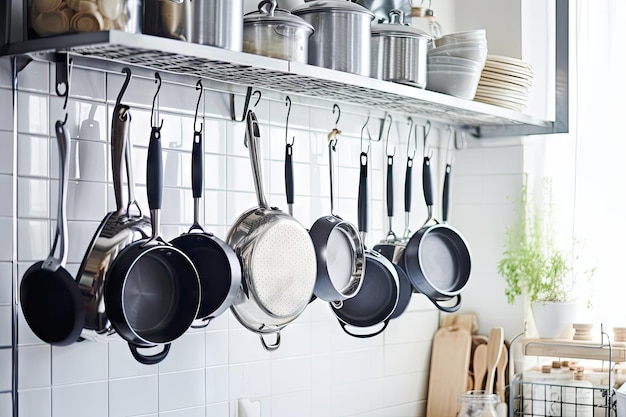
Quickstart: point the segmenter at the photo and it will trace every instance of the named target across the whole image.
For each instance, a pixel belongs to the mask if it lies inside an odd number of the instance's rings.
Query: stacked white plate
[[[511,109],[517,111],[521,111],[525,109],[527,104],[529,91],[532,85],[533,77],[532,69],[531,65],[521,60],[511,57],[492,55],[487,55],[487,57],[477,88],[474,100]]]

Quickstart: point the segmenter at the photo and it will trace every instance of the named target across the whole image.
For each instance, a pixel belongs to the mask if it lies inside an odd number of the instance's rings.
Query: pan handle
[[[260,131],[256,115],[252,110],[248,110],[246,118],[246,132],[244,142],[245,146],[248,147],[252,167],[254,183],[259,207],[263,209],[270,209],[264,192],[262,170],[262,159],[260,145]]]
[[[276,337],[274,343],[268,345],[262,334],[259,335],[263,347],[266,351],[271,352],[276,350],[279,348],[281,340],[280,332],[276,332]]]
[[[156,354],[152,355],[145,355],[139,352],[139,347],[134,344],[129,342],[128,344],[132,355],[138,362],[147,365],[154,365],[159,363],[163,361],[167,356],[169,352],[171,347],[171,343],[164,344],[162,351]]]
[[[413,158],[409,156],[407,159],[405,178],[404,194],[405,216],[405,229],[403,237],[404,239],[408,239],[411,234],[409,224],[409,218],[411,209],[412,191],[412,180]]]
[[[203,141],[202,132],[196,131],[194,135],[192,147],[192,161],[191,165],[192,181],[192,192],[194,200],[194,208],[193,213],[194,217],[193,223],[189,230],[190,233],[193,229],[205,232],[200,223],[200,205],[203,188],[204,159],[203,148]]]
[[[151,216],[152,236],[151,240],[157,239],[160,235],[160,225],[159,214],[162,202],[162,152],[160,126],[153,126],[151,132],[147,156],[146,184],[148,201]]]
[[[389,319],[385,319],[387,320],[384,320],[382,328],[372,333],[358,334],[360,333],[353,333],[348,330],[348,325],[340,320],[338,320],[339,323],[345,333],[351,336],[358,338],[367,338],[376,336],[382,333],[386,328],[389,322]]]
[[[446,166],[445,170],[443,186],[442,207],[442,222],[445,223],[447,222],[449,210],[450,185],[451,169],[452,168],[449,162]]]
[[[129,107],[121,104],[115,107],[111,131],[111,148],[112,174],[117,214],[122,214],[124,207],[122,176],[122,165],[126,152],[129,122],[130,118],[128,113]]]
[[[58,196],[57,219],[56,230],[54,240],[48,257],[43,263],[42,268],[52,271],[56,271],[60,267],[64,267],[67,259],[67,250],[68,242],[66,209],[67,203],[67,184],[69,172],[69,162],[68,153],[70,146],[70,135],[68,130],[63,121],[57,121],[55,125],[55,130],[57,141],[59,157],[59,181]],[[58,258],[54,256],[57,251],[58,246]]]
[[[461,303],[461,294],[454,295],[457,299],[456,303],[452,306],[444,306],[438,303],[437,300],[434,300],[429,297],[428,297],[431,302],[441,311],[449,313],[453,313],[459,310]]]
[[[363,233],[367,233],[368,225],[368,191],[367,187],[368,155],[366,152],[361,152],[360,157],[360,174],[358,198],[358,223],[359,231]]]
[[[285,174],[284,172],[285,180],[286,198],[289,210],[289,214],[293,216],[294,190],[293,163],[293,144],[287,143],[285,149]]]

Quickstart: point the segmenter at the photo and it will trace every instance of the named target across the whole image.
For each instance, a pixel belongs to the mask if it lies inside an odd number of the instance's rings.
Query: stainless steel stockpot
[[[259,3],[258,11],[249,13],[244,16],[243,43],[243,51],[251,53],[303,63],[308,63],[308,47],[309,39],[314,31],[313,27],[303,19],[277,7],[276,0],[264,0]]]
[[[240,52],[242,50],[243,30],[243,0],[189,0],[191,3],[191,42],[213,46]]]
[[[395,9],[390,12],[390,23],[372,24],[371,35],[371,77],[406,84],[425,89],[427,81],[427,53],[432,37],[425,32],[402,23],[404,13],[400,10]]]
[[[303,18],[314,27],[315,33],[310,37],[309,44],[308,63],[314,65],[336,70],[367,76],[370,76],[370,53],[371,23],[375,15],[365,8],[349,1],[325,0],[318,0],[303,4],[292,9],[292,13]]]

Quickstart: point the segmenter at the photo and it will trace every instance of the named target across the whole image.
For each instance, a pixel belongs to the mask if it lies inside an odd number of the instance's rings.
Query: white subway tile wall
[[[12,346],[12,287],[32,263],[47,257],[54,230],[58,184],[56,143],[52,127],[56,120],[64,117],[63,100],[54,91],[54,68],[43,62],[32,62],[18,75],[17,136],[14,144],[10,60],[0,58],[0,105],[4,116],[0,131],[0,241],[0,416],[12,415],[11,386],[12,347],[17,349],[19,417],[68,417],[89,415],[100,417],[235,417],[237,399],[244,397],[260,402],[262,417],[416,416],[424,415],[431,339],[438,325],[439,313],[422,295],[415,295],[406,313],[390,323],[383,335],[360,340],[343,333],[329,305],[315,300],[296,321],[283,330],[281,347],[271,354],[263,349],[257,335],[247,330],[228,312],[213,320],[206,329],[192,329],[173,343],[170,355],[159,365],[147,366],[134,361],[124,340],[102,343],[86,341],[63,347],[52,347],[39,340],[29,329],[18,306],[18,346]],[[125,76],[76,66],[72,71],[67,123],[72,139],[68,207],[70,243],[67,269],[75,274],[98,222],[113,205],[108,145],[111,111]],[[205,186],[200,222],[222,239],[239,214],[256,204],[242,123],[230,121],[228,95],[211,90],[211,82],[204,80],[204,93],[200,108],[205,140]],[[164,205],[162,219],[165,238],[170,239],[187,229],[193,220],[190,172],[190,152],[197,95],[194,84],[182,85],[165,76],[158,100],[158,118],[163,120]],[[330,102],[327,109],[294,101],[289,119],[289,137],[295,137],[294,148],[296,199],[293,212],[306,227],[330,210],[327,133],[336,123]],[[357,109],[344,108],[338,127],[344,131],[338,141],[335,212],[356,224],[360,135],[367,116]],[[286,210],[284,191],[285,101],[264,98],[254,109],[260,121],[265,182],[271,203]],[[131,105],[133,158],[137,197],[142,208],[147,211],[145,191],[146,150],[150,131],[150,107],[156,88],[153,78],[134,76],[122,101]],[[384,144],[371,143],[369,244],[373,244],[387,232],[384,204]],[[407,147],[397,147],[395,230],[399,235],[404,228],[402,188]],[[411,230],[418,230],[425,216],[420,189],[415,189]],[[409,130],[404,121],[396,121],[391,140],[404,142]],[[371,121],[370,132],[377,137],[380,120]],[[236,96],[237,109],[241,109],[243,96]]]

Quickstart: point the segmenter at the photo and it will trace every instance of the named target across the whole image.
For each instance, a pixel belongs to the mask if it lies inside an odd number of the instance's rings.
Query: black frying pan
[[[471,266],[471,258],[467,243],[461,234],[454,228],[446,224],[440,223],[432,218],[433,196],[430,157],[425,155],[423,165],[423,184],[424,196],[428,210],[428,217],[422,228],[413,235],[407,244],[402,257],[402,265],[416,291],[424,294],[441,310],[447,312],[454,312],[459,309],[461,301],[461,292],[468,282]],[[456,298],[456,303],[452,306],[444,306],[438,302],[447,301]],[[434,224],[428,225],[433,220]]]
[[[162,164],[160,127],[153,127],[148,148],[147,173],[147,191],[152,223],[152,235],[150,239],[139,240],[127,246],[118,254],[110,268],[105,283],[105,303],[107,315],[113,327],[128,344],[134,358],[142,364],[156,364],[162,361],[169,352],[171,342],[182,335],[191,325],[196,317],[200,302],[200,283],[196,269],[191,261],[183,252],[162,240],[159,229],[160,225],[159,217],[162,197]],[[139,352],[139,348],[153,347],[158,344],[164,344],[162,352],[149,356]]]
[[[353,297],[343,301],[342,306],[332,303],[334,311],[344,332],[354,337],[365,338],[375,336],[381,333],[385,330],[398,303],[399,293],[399,279],[397,271],[393,264],[378,252],[366,249],[365,254],[366,265],[361,287],[358,293]],[[360,167],[358,224],[364,242],[367,231],[368,211],[367,174],[367,153],[361,152]],[[363,333],[356,333],[349,331],[348,326],[367,328],[381,325],[382,327],[371,332]]]
[[[199,207],[202,196],[204,168],[203,140],[201,131],[196,131],[193,140],[191,169],[192,173],[192,189],[194,200],[194,222],[188,232],[174,239],[170,243],[185,253],[191,260],[197,269],[201,285],[201,298],[197,318],[203,320],[208,324],[211,319],[218,316],[228,309],[233,302],[238,292],[242,276],[241,265],[234,251],[224,242],[212,234],[205,232],[199,221]]]
[[[65,268],[68,241],[67,232],[67,221],[65,213],[67,196],[67,183],[69,171],[69,164],[68,153],[70,145],[70,136],[63,122],[57,121],[55,125],[55,132],[57,140],[59,157],[59,189],[56,232],[50,253],[46,260],[35,263],[25,272],[20,285],[20,304],[27,323],[36,336],[48,344],[59,346],[65,346],[73,343],[79,338],[84,324],[85,315],[81,293],[71,274]],[[54,256],[58,246],[58,258]]]

